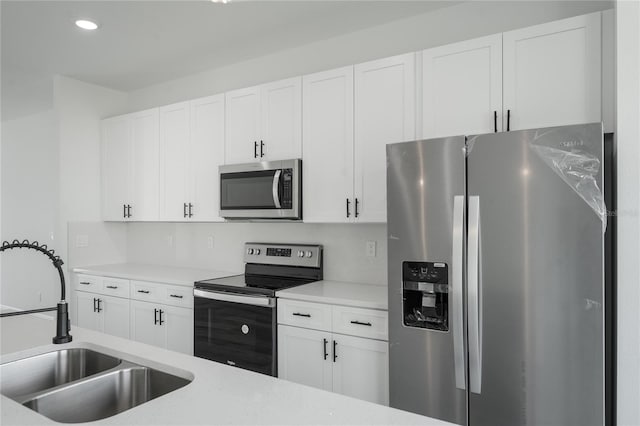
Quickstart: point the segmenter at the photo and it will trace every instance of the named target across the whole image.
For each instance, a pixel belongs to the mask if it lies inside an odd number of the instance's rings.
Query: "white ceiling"
[[[216,4],[208,0],[184,1],[53,1],[1,0],[2,120],[47,107],[51,102],[51,77],[59,74],[118,90],[129,91],[205,70],[233,63],[413,15],[427,12],[457,3],[449,1],[267,1],[232,0],[227,4]],[[92,19],[99,23],[100,29],[93,32],[81,31],[73,23],[78,18]]]

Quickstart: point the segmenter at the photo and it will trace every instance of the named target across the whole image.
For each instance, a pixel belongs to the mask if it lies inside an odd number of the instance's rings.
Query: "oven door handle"
[[[283,171],[279,169],[275,171],[275,172],[273,180],[272,189],[273,200],[276,208],[280,210],[281,206],[279,195],[279,187],[280,177],[282,172]]]
[[[201,290],[197,289],[194,289],[194,297],[204,298],[214,300],[238,303],[256,306],[261,306],[273,308],[275,307],[275,298],[262,296],[252,296],[235,294]]]

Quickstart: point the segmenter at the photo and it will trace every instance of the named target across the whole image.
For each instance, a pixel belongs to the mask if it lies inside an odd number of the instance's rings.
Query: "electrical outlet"
[[[214,237],[212,236],[208,236],[207,239],[207,248],[209,249],[213,249],[214,247]]]
[[[88,235],[83,235],[85,234],[81,235],[77,235],[76,238],[76,247],[88,247],[89,245],[89,239]]]
[[[366,248],[365,253],[367,257],[375,257],[376,255],[376,241],[367,241],[366,244]]]
[[[173,247],[174,241],[174,237],[172,235],[168,235],[167,238],[167,246],[169,247]]]

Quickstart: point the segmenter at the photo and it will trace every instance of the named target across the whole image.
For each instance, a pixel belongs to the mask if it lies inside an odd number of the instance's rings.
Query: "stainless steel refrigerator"
[[[390,406],[463,425],[511,426],[516,425],[604,425],[604,233],[607,218],[603,195],[603,133],[600,123],[468,136],[460,136],[387,145],[388,261],[390,370]]]

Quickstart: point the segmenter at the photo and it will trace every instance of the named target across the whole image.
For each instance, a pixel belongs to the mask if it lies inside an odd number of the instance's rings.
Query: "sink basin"
[[[139,363],[117,358],[97,351],[84,348],[74,348],[50,352],[10,362],[0,365],[0,393],[5,396],[57,422],[68,423],[88,422],[103,419],[120,413],[185,386],[193,380],[193,376],[188,379]],[[189,372],[183,372],[183,376],[190,376]]]
[[[191,381],[186,379],[146,367],[132,367],[118,370],[94,377],[76,384],[72,384],[41,395],[24,403],[24,405],[55,421],[66,423],[74,423],[87,422],[107,418],[187,385]]]
[[[71,382],[108,370],[117,366],[121,363],[120,359],[84,348],[75,348],[51,352],[23,359],[0,365],[0,393],[10,398],[15,399]]]

